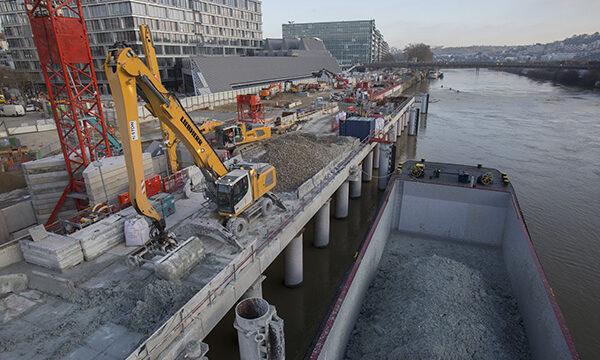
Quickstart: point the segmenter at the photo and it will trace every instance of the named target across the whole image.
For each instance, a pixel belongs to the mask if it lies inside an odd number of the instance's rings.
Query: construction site
[[[36,125],[35,139],[61,145],[51,153],[25,157],[27,138],[8,144],[2,153],[3,171],[21,171],[26,187],[0,195],[0,351],[4,359],[198,359],[211,358],[211,348],[220,346],[205,340],[220,323],[238,333],[239,357],[246,359],[279,359],[300,357],[310,349],[303,345],[293,350],[285,347],[284,327],[297,332],[303,325],[277,315],[277,310],[261,297],[265,273],[276,260],[284,262],[283,288],[296,289],[303,284],[303,232],[310,225],[315,250],[329,247],[331,218],[344,219],[349,215],[350,199],[360,199],[366,183],[383,192],[396,165],[396,143],[401,136],[416,136],[420,114],[427,114],[428,94],[415,97],[402,94],[427,77],[423,72],[403,70],[333,72],[323,69],[301,79],[290,79],[223,92],[179,98],[162,86],[149,27],[139,27],[144,46],[142,55],[123,45],[106,54],[104,68],[112,93],[110,101],[101,101],[87,42],[83,40],[77,49],[64,50],[69,37],[45,37],[40,34],[55,31],[44,23],[50,16],[85,34],[85,27],[36,3],[27,8],[38,49],[57,48],[56,52],[39,51],[55,123],[40,131]],[[235,326],[225,316],[235,310]]]

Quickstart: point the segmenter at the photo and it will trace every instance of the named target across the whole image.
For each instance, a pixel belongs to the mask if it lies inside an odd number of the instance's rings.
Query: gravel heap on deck
[[[291,133],[275,137],[261,143],[266,152],[255,160],[272,164],[277,169],[277,183],[276,192],[288,192],[296,190],[300,185],[309,179],[342,154],[349,153],[356,143],[356,139],[347,137],[341,137],[333,135],[321,136],[303,133]]]
[[[516,303],[506,291],[490,282],[478,271],[461,262],[437,255],[420,256],[410,260],[391,251],[386,251],[379,271],[369,290],[347,348],[346,359],[529,359],[527,342]]]

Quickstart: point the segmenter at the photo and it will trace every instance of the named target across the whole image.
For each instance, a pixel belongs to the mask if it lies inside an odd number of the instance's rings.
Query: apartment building
[[[92,54],[101,90],[105,94],[108,90],[105,77],[102,71],[102,64],[108,49],[116,42],[125,42],[141,54],[141,44],[138,30],[139,24],[148,24],[152,30],[162,79],[166,86],[176,90],[181,84],[181,74],[182,60],[192,55],[246,55],[261,47],[262,37],[262,5],[260,0],[82,0]],[[0,3],[0,23],[4,29],[7,42],[17,70],[40,74],[40,68],[27,17],[22,0],[5,0]]]

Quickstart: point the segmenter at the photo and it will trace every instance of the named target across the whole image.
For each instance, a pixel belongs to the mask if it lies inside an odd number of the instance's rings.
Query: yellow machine
[[[251,127],[248,125],[243,123],[238,125],[224,126],[219,126],[215,128],[217,146],[228,150],[232,150],[238,146],[246,144],[271,138],[271,127],[267,126],[261,126]]]
[[[239,236],[245,233],[250,218],[258,214],[268,214],[273,210],[273,201],[279,206],[283,206],[269,191],[276,186],[276,170],[271,164],[239,164],[230,170],[225,166],[204,136],[200,127],[196,126],[176,97],[167,91],[151,67],[144,63],[130,47],[119,47],[110,50],[105,61],[104,68],[114,99],[119,129],[121,134],[129,181],[129,192],[132,204],[137,212],[151,219],[161,235],[157,238],[164,238],[165,221],[148,200],[144,186],[144,174],[137,100],[138,95],[146,102],[146,107],[161,123],[168,131],[170,142],[181,141],[191,154],[195,163],[202,171],[211,187],[209,196],[215,200],[219,214],[227,219],[226,224],[233,234]],[[142,34],[149,36],[149,31],[142,28]]]

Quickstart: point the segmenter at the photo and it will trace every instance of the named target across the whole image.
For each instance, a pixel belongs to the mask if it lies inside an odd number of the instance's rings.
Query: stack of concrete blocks
[[[64,159],[62,155],[57,155],[21,164],[23,171],[31,199],[35,214],[38,223],[45,223],[50,216],[54,208],[68,183],[69,179]],[[76,205],[73,199],[67,198],[59,214],[59,218],[68,217],[76,212]]]
[[[32,240],[21,240],[20,243],[22,254],[26,262],[59,271],[63,271],[72,267],[82,262],[84,258],[80,243],[75,239],[69,237],[47,232],[44,229],[42,224],[29,230],[30,235]]]
[[[101,160],[101,173],[99,168],[93,162],[84,170],[83,175],[90,206],[106,202],[107,198],[109,203],[116,203],[119,195],[127,192],[129,183],[125,161],[123,156],[114,156],[116,157],[105,158]],[[148,153],[143,153],[143,163],[145,178],[148,178],[156,174],[153,163],[152,156]]]
[[[124,225],[126,217],[119,214],[114,214],[69,236],[79,241],[85,260],[90,261],[104,253],[114,246],[125,241],[124,230]]]

